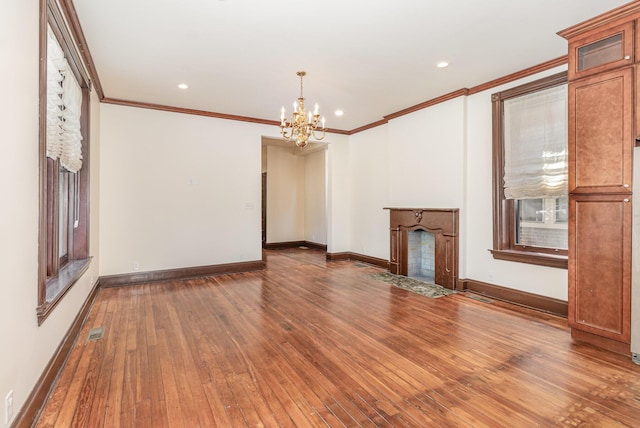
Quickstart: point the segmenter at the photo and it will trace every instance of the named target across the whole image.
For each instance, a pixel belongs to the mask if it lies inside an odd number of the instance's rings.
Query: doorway
[[[326,249],[327,241],[327,215],[326,211],[327,179],[326,144],[311,143],[301,150],[291,143],[287,143],[282,140],[262,137],[262,246],[267,249],[293,247],[304,245],[316,248]]]

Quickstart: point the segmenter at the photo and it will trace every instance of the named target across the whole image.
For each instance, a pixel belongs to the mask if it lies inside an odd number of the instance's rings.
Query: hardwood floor
[[[266,271],[103,289],[99,293],[87,321],[38,420],[37,427],[229,427],[262,426],[268,427],[361,426],[425,427],[636,426],[640,423],[640,369],[629,358],[572,342],[566,320],[497,302],[481,302],[461,293],[437,299],[423,297],[370,278],[379,268],[351,261],[326,262],[324,252],[312,250],[268,250]],[[104,338],[87,342],[88,329],[104,326]]]

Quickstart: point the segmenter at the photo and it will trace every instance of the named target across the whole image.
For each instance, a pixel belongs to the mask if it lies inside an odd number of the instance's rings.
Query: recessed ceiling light
[[[178,88],[183,89],[188,89],[188,85],[184,83],[180,83],[179,85],[178,83]]]
[[[337,110],[333,113],[337,116],[343,116],[344,114],[345,113],[341,110]]]
[[[448,66],[449,64],[449,63],[445,61],[442,61],[438,63],[435,65],[439,68],[444,68]]]

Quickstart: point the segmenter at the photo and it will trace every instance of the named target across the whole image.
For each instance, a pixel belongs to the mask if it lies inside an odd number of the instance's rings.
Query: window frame
[[[89,267],[91,258],[89,254],[89,166],[90,110],[90,80],[81,60],[60,8],[55,0],[40,0],[40,76],[39,90],[40,94],[39,113],[39,169],[40,173],[39,192],[38,303],[36,309],[38,325],[42,324],[54,308]],[[77,207],[69,206],[70,211],[76,211],[78,226],[69,230],[74,234],[69,240],[68,257],[62,261],[59,256],[59,216],[58,209],[60,161],[48,158],[46,154],[47,114],[46,110],[47,96],[47,39],[49,26],[55,35],[82,90],[81,123],[83,166],[77,173]],[[71,175],[70,180],[75,178]]]
[[[516,211],[515,200],[505,199],[503,186],[504,168],[504,101],[513,98],[568,83],[568,72],[565,71],[503,91],[492,94],[492,133],[493,155],[492,159],[493,199],[493,247],[490,251],[495,259],[525,263],[566,269],[568,265],[568,250],[538,247],[529,247],[516,244],[516,222],[515,217]]]

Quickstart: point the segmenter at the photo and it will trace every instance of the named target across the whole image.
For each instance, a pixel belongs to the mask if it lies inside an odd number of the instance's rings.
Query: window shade
[[[568,190],[567,127],[567,85],[563,85],[504,100],[504,143],[505,157],[504,192],[507,199],[553,198],[566,195]]]
[[[71,172],[78,172],[82,165],[82,158],[81,147],[82,139],[80,121],[82,101],[82,90],[75,77],[54,34],[49,28],[47,47],[47,140],[46,149],[47,157],[54,159],[59,159],[62,166]]]

